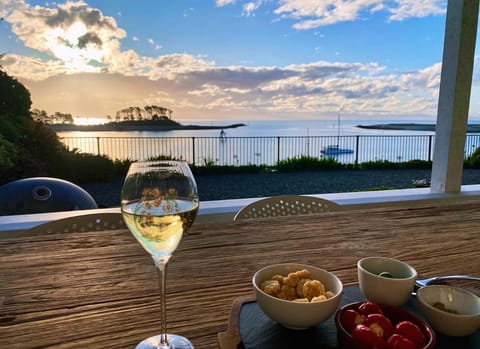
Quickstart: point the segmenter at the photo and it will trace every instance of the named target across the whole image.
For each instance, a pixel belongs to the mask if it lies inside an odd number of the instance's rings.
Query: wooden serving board
[[[334,349],[338,347],[337,340],[337,332],[333,316],[320,325],[306,330],[291,330],[283,327],[266,316],[256,303],[253,297],[234,300],[232,307],[227,331],[218,334],[220,349],[282,349],[301,348]],[[472,349],[480,348],[480,329],[472,335],[467,337],[450,337],[437,333],[437,340],[436,349],[449,349],[453,348]],[[361,293],[357,284],[345,286],[340,306],[366,300]],[[412,297],[404,307],[421,318],[425,319],[418,307],[416,297]]]

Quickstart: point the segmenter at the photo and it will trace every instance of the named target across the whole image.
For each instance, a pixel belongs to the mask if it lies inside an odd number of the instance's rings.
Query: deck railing
[[[328,157],[321,151],[330,145],[337,145],[341,148],[353,150],[347,154],[332,155],[341,163],[362,163],[370,161],[380,161],[403,162],[411,160],[432,160],[435,139],[434,135],[401,135],[397,136],[383,135],[357,135],[355,136],[282,136],[260,137],[108,137],[64,137],[60,140],[71,150],[76,149],[81,152],[101,155],[105,155],[112,159],[125,160],[142,160],[162,155],[185,160],[192,164],[199,166],[210,164],[223,165],[273,165],[282,160],[294,158],[301,156],[322,157]],[[480,144],[480,135],[467,135],[465,147],[465,157],[470,156]]]

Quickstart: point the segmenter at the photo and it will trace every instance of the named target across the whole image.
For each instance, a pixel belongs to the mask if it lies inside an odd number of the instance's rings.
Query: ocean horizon
[[[339,135],[344,136],[367,135],[429,135],[435,133],[428,131],[392,130],[368,129],[363,129],[358,127],[358,125],[366,125],[396,123],[403,123],[434,124],[434,121],[418,120],[392,120],[341,120],[339,131],[337,120],[263,120],[247,121],[243,120],[221,121],[196,121],[192,120],[179,122],[184,125],[217,126],[226,126],[238,123],[242,123],[246,125],[241,127],[224,129],[227,137],[261,137],[280,136],[284,137],[289,136],[335,136]],[[57,132],[60,137],[218,137],[221,131],[217,129],[207,130],[182,130],[160,131],[70,131]]]

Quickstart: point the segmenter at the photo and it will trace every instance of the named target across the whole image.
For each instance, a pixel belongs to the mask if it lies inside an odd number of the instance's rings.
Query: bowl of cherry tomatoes
[[[414,314],[404,308],[398,307],[380,305],[370,301],[352,303],[344,306],[338,310],[335,316],[335,322],[337,329],[339,349],[434,349],[436,341],[436,335],[432,328],[424,321]]]

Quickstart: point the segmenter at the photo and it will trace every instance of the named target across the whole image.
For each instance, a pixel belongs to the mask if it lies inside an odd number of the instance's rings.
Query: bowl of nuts
[[[342,298],[343,285],[339,278],[332,273],[314,266],[294,263],[285,263],[267,266],[257,271],[254,275],[252,281],[257,303],[264,313],[270,318],[285,327],[291,329],[306,329],[320,324],[328,319],[336,312]]]

